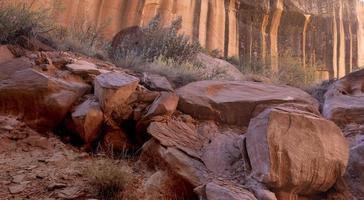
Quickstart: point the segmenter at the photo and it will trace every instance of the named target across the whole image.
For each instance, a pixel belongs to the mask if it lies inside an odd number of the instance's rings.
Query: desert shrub
[[[307,65],[305,70],[302,66],[301,59],[287,55],[283,55],[285,56],[280,57],[278,71],[272,71],[271,64],[269,61],[264,61],[259,59],[253,61],[247,62],[243,60],[241,65],[237,67],[242,71],[243,74],[248,75],[252,75],[261,76],[270,79],[274,83],[279,84],[283,84],[301,88],[305,89],[306,88],[315,84],[317,81],[315,77],[316,66]],[[249,60],[248,58],[244,60]]]
[[[118,43],[111,53],[115,59],[117,64],[119,62],[124,58],[130,56],[130,54],[139,57],[148,62],[152,62],[159,57],[163,57],[167,59],[171,59],[175,62],[180,63],[189,62],[193,60],[201,48],[198,42],[192,41],[187,36],[178,33],[182,26],[182,18],[180,17],[173,21],[170,26],[163,27],[161,23],[161,19],[160,15],[156,15],[146,27],[141,28],[141,36],[139,36],[137,44],[136,44],[134,39],[130,39],[135,35],[130,34],[122,38]]]
[[[103,34],[103,32],[107,25],[101,27],[97,27],[95,24],[84,19],[79,19],[74,23],[66,28],[62,27],[58,27],[47,36],[52,40],[54,47],[60,50],[78,52],[90,56],[100,56],[105,59],[107,56],[109,45]]]
[[[118,199],[120,193],[125,187],[127,183],[131,178],[132,173],[130,168],[125,166],[121,166],[114,161],[110,159],[101,159],[95,161],[90,167],[85,170],[85,174],[88,178],[93,186],[98,190],[99,194],[102,199]]]
[[[19,36],[37,37],[39,35],[49,32],[54,29],[54,24],[51,19],[53,19],[48,10],[44,9],[32,9],[32,4],[28,2],[29,3],[15,3],[7,1],[2,1],[4,2],[0,2],[0,43],[14,43]]]

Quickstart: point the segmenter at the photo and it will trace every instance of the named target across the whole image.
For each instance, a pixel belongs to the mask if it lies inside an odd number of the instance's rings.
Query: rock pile
[[[354,73],[335,83],[326,95],[324,110],[325,119],[318,110],[318,102],[302,90],[290,87],[243,81],[202,81],[189,84],[175,91],[165,78],[160,78],[156,75],[144,74],[141,79],[126,71],[103,61],[80,57],[66,52],[28,52],[20,58],[12,58],[4,53],[5,62],[0,62],[0,114],[15,116],[31,127],[41,131],[61,129],[76,135],[83,140],[85,149],[89,151],[101,146],[114,152],[129,152],[141,148],[140,162],[146,165],[153,174],[144,186],[149,199],[162,198],[179,194],[188,199],[228,200],[258,200],[328,199],[336,197],[348,199],[352,194],[362,198],[363,193],[361,173],[363,169],[362,142],[351,149],[349,171],[346,171],[349,159],[349,146],[341,130],[334,122],[341,126],[351,122],[363,123],[364,104],[362,100],[364,77],[363,71]]]

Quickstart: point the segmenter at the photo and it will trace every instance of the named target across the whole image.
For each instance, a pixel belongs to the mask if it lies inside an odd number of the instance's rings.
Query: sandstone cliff
[[[71,25],[77,20],[87,20],[99,26],[106,26],[106,34],[110,38],[124,28],[135,25],[145,25],[157,12],[161,13],[164,23],[168,23],[179,15],[183,18],[183,32],[198,41],[209,50],[220,49],[227,56],[238,55],[245,62],[258,62],[269,63],[274,71],[286,57],[294,57],[303,68],[310,65],[319,67],[319,75],[325,79],[331,77],[341,77],[358,67],[364,65],[364,56],[360,55],[364,48],[364,7],[358,0],[273,0],[145,0],[40,0],[41,6],[49,5],[56,15],[59,22],[65,25]]]

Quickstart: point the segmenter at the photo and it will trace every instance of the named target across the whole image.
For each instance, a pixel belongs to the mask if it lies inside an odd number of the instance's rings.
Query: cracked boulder
[[[318,113],[318,102],[305,92],[299,89],[286,86],[280,86],[244,81],[201,81],[197,82],[191,83],[177,90],[177,93],[180,97],[178,109],[185,113],[190,115],[195,118],[203,120],[212,120],[232,125],[247,126],[252,117],[266,108],[276,105],[289,103],[291,107],[316,113]]]
[[[248,154],[252,169],[252,174],[255,179],[263,183],[269,188],[273,188],[279,199],[288,199],[292,197],[306,196],[310,196],[326,192],[335,185],[338,179],[344,175],[347,166],[349,155],[348,145],[340,129],[334,123],[314,114],[302,111],[297,111],[287,108],[276,108],[268,109],[252,120],[247,131],[246,140]]]

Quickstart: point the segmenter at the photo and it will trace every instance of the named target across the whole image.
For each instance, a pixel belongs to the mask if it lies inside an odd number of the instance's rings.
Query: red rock
[[[364,141],[361,142],[361,143],[356,146],[352,147],[350,151],[350,158],[349,162],[348,169],[345,175],[345,180],[349,188],[349,190],[353,196],[354,196],[358,199],[364,199]]]
[[[8,46],[4,45],[0,45],[0,63],[2,63],[6,62],[15,58],[15,57],[9,49]]]
[[[8,77],[0,81],[0,113],[6,115],[8,114],[17,116],[26,122],[30,127],[42,130],[46,130],[54,128],[65,116],[70,110],[72,106],[89,88],[89,86],[85,84],[73,82],[66,82],[62,80],[50,77],[32,69],[28,69],[17,71],[7,71],[5,67],[5,71],[8,75]],[[0,65],[0,74],[2,74],[2,69]],[[17,66],[14,66],[14,70],[16,70]]]
[[[174,113],[176,109],[178,104],[179,98],[176,94],[172,93],[165,92],[161,92],[160,95],[150,106],[147,113],[145,114],[144,118],[149,118],[154,116],[158,116],[165,115],[170,116]]]
[[[269,187],[275,189],[278,199],[282,199],[302,195],[313,195],[322,192],[328,191],[345,172],[349,154],[348,145],[340,129],[334,123],[314,114],[302,111],[297,111],[287,108],[273,108],[265,111],[251,121],[247,133],[247,142],[246,144],[252,168],[252,174],[255,178]]]
[[[307,109],[318,114],[318,102],[305,92],[301,90],[287,86],[280,86],[251,82],[223,81],[201,81],[197,82],[191,83],[177,90],[177,93],[180,97],[178,109],[185,113],[190,115],[195,118],[206,120],[211,120],[234,125],[247,126],[257,107],[261,112],[263,106],[264,108],[285,103],[294,103],[300,105],[306,105]]]
[[[356,72],[352,73],[341,79],[335,82],[328,90],[325,95],[325,102],[323,108],[323,115],[327,118],[335,122],[340,126],[344,126],[348,124],[353,123],[364,124],[364,69],[363,69]]]
[[[126,134],[122,129],[116,128],[111,128],[107,130],[103,141],[103,144],[107,151],[110,151],[120,153],[127,153],[128,151],[133,149],[134,147],[130,142]]]
[[[143,76],[141,80],[141,83],[147,87],[149,89],[155,91],[162,91],[173,92],[174,90],[170,82],[165,77],[155,74],[143,73]]]
[[[90,148],[93,142],[94,142],[100,137],[99,133],[104,120],[103,112],[101,110],[99,103],[92,99],[88,99],[85,101],[80,105],[76,107],[74,112],[72,114],[72,119],[73,123],[75,126],[76,132],[78,133],[85,143],[85,148]]]
[[[110,116],[112,114],[116,115],[122,118],[132,113],[131,109],[127,104],[128,99],[136,89],[140,80],[133,76],[122,73],[111,72],[103,74],[97,76],[94,82],[95,91],[95,95],[97,99],[100,103],[101,107],[105,114]]]

